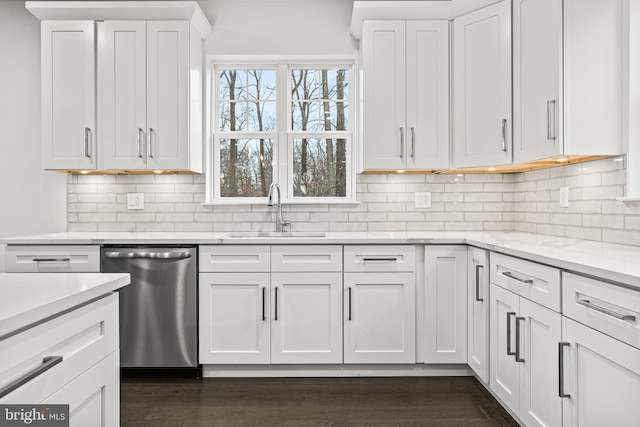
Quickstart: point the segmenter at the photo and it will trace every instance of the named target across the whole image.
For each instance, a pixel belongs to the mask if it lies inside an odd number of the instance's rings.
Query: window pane
[[[249,115],[249,124],[248,131],[273,131],[276,127],[276,107],[275,102],[256,102],[248,103]]]
[[[273,143],[272,139],[221,139],[220,144],[220,193],[222,197],[266,197],[268,193],[268,187],[272,181]]]
[[[292,131],[318,131],[347,130],[348,126],[348,103],[343,101],[348,99],[348,70],[340,69],[331,70],[292,70]],[[306,102],[318,99],[316,103]]]
[[[220,70],[220,81],[218,105],[220,125],[219,130],[224,131],[246,131],[275,130],[276,70],[271,70]],[[269,101],[268,105],[262,101]]]
[[[220,100],[243,100],[247,98],[246,94],[247,70],[220,70]]]
[[[293,168],[293,185],[294,197],[345,197],[347,173],[346,162],[346,139],[304,139],[294,139]]]
[[[220,115],[220,131],[242,131],[247,129],[247,102],[233,102],[229,103],[225,102],[221,102],[219,107]]]
[[[276,74],[275,70],[248,70],[248,96],[250,100],[275,100],[276,98],[275,90],[276,86]]]

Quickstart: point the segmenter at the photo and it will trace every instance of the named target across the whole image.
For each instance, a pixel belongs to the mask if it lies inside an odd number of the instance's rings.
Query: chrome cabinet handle
[[[516,354],[517,353],[511,351],[511,320],[510,322],[511,317],[516,315],[516,313],[514,312],[508,312],[507,315],[507,355],[511,356],[515,356]]]
[[[620,320],[629,321],[636,321],[636,315],[622,314],[617,312],[598,305],[594,304],[588,300],[580,300],[580,299],[576,301],[577,304],[593,310],[597,311],[615,318]]]
[[[262,290],[262,320],[265,321],[266,321],[266,309],[265,305],[266,295],[265,297],[266,291],[266,287],[263,287]]]
[[[352,288],[350,287],[348,287],[348,320],[351,321],[352,319]]]
[[[415,158],[415,128],[413,127],[410,128],[411,136],[411,155],[410,153],[411,158]]]
[[[90,139],[91,129],[87,127],[86,127],[84,131],[84,136],[85,136],[84,140],[85,146],[85,157],[87,158],[91,158],[90,147]]]
[[[547,103],[547,140],[556,140],[555,131],[555,110],[556,100],[548,100]],[[553,107],[553,113],[551,112]],[[551,125],[553,121],[553,126]]]
[[[507,119],[503,117],[502,122],[502,150],[503,152],[507,152]]]
[[[143,134],[143,130],[142,128],[138,128],[137,139],[137,147],[138,155],[137,153],[138,158],[142,158],[143,157],[142,152],[142,144]]]
[[[153,127],[148,129],[147,140],[147,147],[148,157],[150,158],[154,158],[154,154],[152,149],[153,147],[152,134],[154,131]]]
[[[400,127],[400,158],[403,158],[404,156],[404,128],[402,127]]]
[[[564,347],[570,347],[570,343],[566,342],[559,342],[558,346],[559,368],[559,398],[568,398],[572,395],[565,393],[564,384],[564,353],[563,351]]]
[[[505,271],[507,272],[503,272],[502,274],[507,277],[513,279],[522,283],[531,285],[533,284],[533,280],[531,279],[523,279],[516,276],[511,272],[509,271]]]
[[[482,298],[480,298],[480,276],[479,271],[480,269],[484,269],[484,265],[479,264],[475,266],[475,289],[476,293],[475,300],[477,302],[482,302],[485,300]]]
[[[33,379],[44,373],[55,366],[63,361],[63,356],[49,356],[44,358],[41,365],[17,379],[8,384],[4,387],[0,389],[0,399],[19,388],[27,383]]]
[[[70,258],[66,257],[64,258],[33,258],[32,261],[35,262],[70,262]]]
[[[185,259],[191,257],[191,253],[187,251],[177,251],[157,252],[135,251],[105,251],[105,257],[111,259],[133,259],[137,258],[144,259]]]
[[[378,258],[370,257],[364,257],[366,258],[362,258],[363,262],[397,262],[399,258],[395,257],[382,257]]]
[[[516,317],[516,343],[515,358],[516,362],[525,362],[525,359],[520,357],[520,326],[519,321],[525,320],[525,317]]]
[[[278,287],[275,287],[275,319],[277,322],[278,318]]]

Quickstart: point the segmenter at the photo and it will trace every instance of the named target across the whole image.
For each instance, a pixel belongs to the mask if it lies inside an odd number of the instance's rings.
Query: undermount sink
[[[326,233],[322,232],[238,232],[234,233],[229,233],[227,236],[231,238],[309,238],[326,237]]]

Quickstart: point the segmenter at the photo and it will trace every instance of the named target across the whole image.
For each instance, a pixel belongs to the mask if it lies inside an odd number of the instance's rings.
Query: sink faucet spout
[[[273,193],[275,188],[277,195],[277,206],[276,229],[277,232],[282,232],[284,226],[289,226],[291,222],[283,220],[282,213],[282,208],[280,186],[275,180],[270,186],[268,196],[268,206],[273,206]]]

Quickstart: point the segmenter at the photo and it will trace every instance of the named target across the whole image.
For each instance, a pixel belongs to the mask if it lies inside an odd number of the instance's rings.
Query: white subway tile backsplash
[[[487,174],[465,175],[450,174],[358,175],[356,186],[358,203],[345,205],[283,205],[285,219],[292,221],[292,230],[307,231],[450,231],[478,230],[493,231],[512,230],[629,244],[640,246],[640,203],[618,202],[615,198],[623,195],[626,178],[624,163],[604,160],[515,174]],[[216,232],[274,230],[276,209],[263,204],[253,205],[201,205],[205,200],[206,175],[70,175],[68,181],[68,231],[183,231]],[[129,191],[145,194],[145,209],[139,212],[126,209],[126,195]],[[415,209],[414,193],[418,191],[432,192],[432,207],[428,209]],[[559,208],[559,189],[562,185],[570,188],[570,204],[568,208]]]

